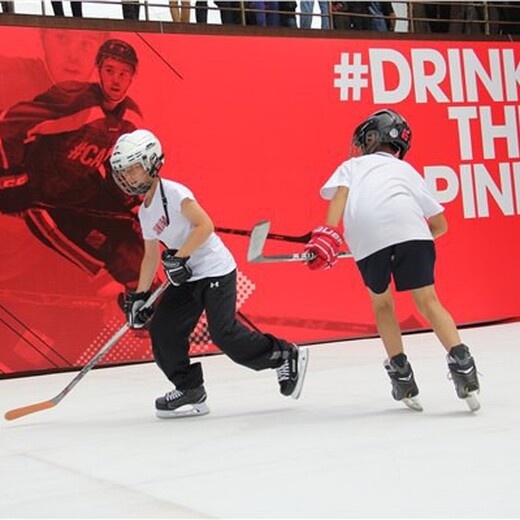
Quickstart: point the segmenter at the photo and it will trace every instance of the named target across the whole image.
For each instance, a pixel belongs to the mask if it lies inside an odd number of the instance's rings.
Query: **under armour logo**
[[[218,288],[219,286],[219,282],[217,281],[215,282],[210,282],[210,288]]]

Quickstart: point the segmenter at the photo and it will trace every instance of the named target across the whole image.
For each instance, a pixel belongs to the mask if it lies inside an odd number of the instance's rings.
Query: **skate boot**
[[[156,416],[160,418],[173,418],[203,415],[208,414],[210,410],[205,401],[207,397],[203,385],[193,389],[179,390],[173,390],[167,393],[162,397],[157,398],[155,402],[156,412]]]
[[[414,376],[412,368],[407,359],[405,354],[399,354],[385,361],[384,366],[391,381],[392,387],[392,396],[396,401],[401,401],[408,407],[416,411],[423,411],[422,406],[417,396],[419,392]]]
[[[290,396],[294,399],[298,399],[301,393],[308,363],[308,348],[298,348],[295,344],[290,344],[289,349],[283,353],[288,355],[281,365],[276,369],[278,382],[280,386],[280,392],[285,396]]]
[[[468,347],[463,343],[451,349],[447,357],[448,367],[450,372],[449,376],[453,381],[456,390],[457,396],[465,401],[471,411],[474,412],[481,408],[476,396],[479,392],[479,384],[476,366]]]

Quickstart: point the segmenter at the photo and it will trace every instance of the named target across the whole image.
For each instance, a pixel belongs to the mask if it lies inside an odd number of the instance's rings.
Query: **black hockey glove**
[[[167,277],[171,284],[175,286],[178,286],[190,279],[193,273],[192,269],[186,264],[190,257],[181,258],[174,256],[178,250],[168,249],[163,251],[161,259],[164,270]]]
[[[148,307],[145,309],[140,310],[151,295],[150,291],[142,292],[136,292],[130,291],[125,294],[123,305],[123,309],[129,326],[134,329],[140,329],[145,326],[152,316],[153,312],[153,307]]]

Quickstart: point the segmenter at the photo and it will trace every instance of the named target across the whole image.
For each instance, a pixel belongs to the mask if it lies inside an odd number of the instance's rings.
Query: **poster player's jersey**
[[[48,204],[64,206],[84,206],[114,210],[114,200],[124,200],[124,194],[116,187],[107,171],[111,150],[119,136],[141,126],[141,113],[136,104],[128,96],[113,111],[102,109],[103,95],[98,84],[87,84],[87,88],[80,89],[81,83],[76,89],[55,86],[28,102],[20,102],[8,111],[0,121],[0,141],[3,171],[28,173],[36,201]]]
[[[24,218],[31,231],[43,242],[90,274],[96,274],[105,267],[120,284],[131,285],[138,279],[140,258],[144,252],[136,216],[133,212],[139,202],[137,198],[125,195],[115,184],[108,170],[111,150],[119,136],[141,126],[141,115],[137,105],[127,97],[114,109],[109,111],[102,108],[103,96],[98,84],[67,82],[52,87],[29,102],[20,102],[6,112],[0,122],[0,175],[20,175],[28,177],[24,195],[28,199]]]

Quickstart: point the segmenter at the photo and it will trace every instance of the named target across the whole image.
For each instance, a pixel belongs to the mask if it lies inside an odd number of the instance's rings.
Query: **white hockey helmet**
[[[119,137],[115,145],[110,159],[110,163],[114,180],[121,190],[130,195],[138,195],[146,193],[150,188],[164,162],[164,157],[160,142],[152,132],[143,129],[139,129],[130,133],[124,134]],[[142,166],[148,175],[146,180],[137,184],[128,179],[127,174],[131,168],[138,164]]]

